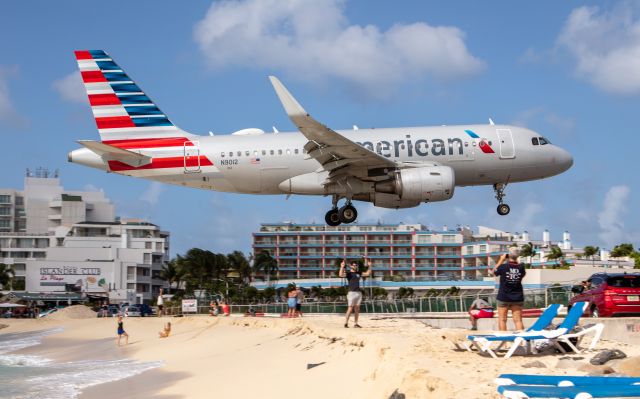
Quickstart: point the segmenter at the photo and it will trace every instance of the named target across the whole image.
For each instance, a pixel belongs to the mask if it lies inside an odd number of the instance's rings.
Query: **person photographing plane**
[[[348,307],[346,314],[346,319],[344,327],[348,328],[349,319],[351,314],[353,313],[355,322],[354,327],[361,328],[358,322],[360,307],[362,300],[362,293],[360,289],[360,281],[362,277],[367,277],[371,275],[372,267],[370,258],[367,262],[368,268],[366,272],[360,272],[357,262],[353,261],[351,263],[348,271],[345,271],[346,264],[346,260],[342,260],[340,265],[339,276],[347,279],[348,291],[347,297]],[[363,261],[367,259],[363,257]]]
[[[497,302],[499,321],[499,331],[506,331],[506,326],[508,311],[511,310],[516,330],[523,330],[522,314],[522,310],[524,302],[524,296],[522,280],[526,274],[525,266],[521,263],[517,263],[520,252],[517,247],[510,247],[508,253],[501,256],[495,266],[491,269],[492,275],[500,277],[499,288],[497,298]]]

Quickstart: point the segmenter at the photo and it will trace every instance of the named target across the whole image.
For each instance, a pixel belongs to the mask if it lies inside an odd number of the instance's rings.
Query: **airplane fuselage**
[[[450,126],[341,130],[337,132],[353,141],[395,162],[417,165],[428,161],[451,167],[455,172],[455,186],[491,185],[498,183],[519,182],[540,179],[559,174],[568,169],[573,162],[571,156],[564,150],[552,144],[534,145],[532,139],[540,139],[540,135],[526,128],[506,125],[460,125]],[[139,168],[129,167],[113,168],[112,172],[174,184],[224,192],[257,194],[288,194],[279,187],[282,182],[293,177],[313,172],[319,169],[317,162],[306,155],[304,147],[308,140],[300,133],[283,133],[278,134],[198,136],[188,137],[193,145],[138,149],[132,150],[154,158],[172,158],[177,160],[173,167]],[[97,157],[88,165],[107,170],[107,164]],[[189,164],[189,157],[197,157],[197,162]]]

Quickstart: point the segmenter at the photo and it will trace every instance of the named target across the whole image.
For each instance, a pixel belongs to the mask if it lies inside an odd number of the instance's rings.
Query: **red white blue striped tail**
[[[168,118],[139,87],[113,60],[104,50],[82,50],[75,53],[78,64],[101,139],[106,142],[161,138],[183,139],[190,135],[175,126]]]

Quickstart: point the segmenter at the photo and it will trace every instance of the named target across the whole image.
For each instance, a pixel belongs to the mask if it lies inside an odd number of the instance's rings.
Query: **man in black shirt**
[[[345,272],[346,261],[343,260],[340,266],[339,275],[342,279],[346,277],[348,284],[348,293],[347,297],[348,303],[348,308],[346,314],[346,319],[344,327],[348,329],[348,324],[351,313],[354,313],[354,318],[355,322],[354,327],[361,328],[358,322],[361,300],[362,302],[362,293],[360,290],[360,278],[370,276],[372,269],[371,260],[367,261],[368,271],[361,273],[359,272],[357,263],[354,260],[351,264],[348,272]]]
[[[523,264],[517,262],[520,250],[516,247],[511,247],[508,254],[503,254],[500,258],[495,266],[492,270],[493,275],[500,277],[499,289],[497,297],[497,301],[499,321],[499,331],[506,331],[506,322],[509,309],[511,310],[513,319],[517,330],[523,330],[524,328],[522,321],[522,309],[524,302],[524,296],[522,282],[526,272]],[[509,261],[504,263],[508,256]]]

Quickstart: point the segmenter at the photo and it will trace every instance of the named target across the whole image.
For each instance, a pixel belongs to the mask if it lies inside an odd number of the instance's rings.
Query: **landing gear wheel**
[[[499,204],[497,208],[497,212],[498,214],[503,216],[509,214],[510,210],[510,207],[506,204]]]
[[[337,226],[341,224],[341,220],[339,210],[337,209],[331,209],[326,213],[325,217],[325,221],[327,225],[332,226]]]
[[[346,204],[346,205],[340,208],[339,211],[339,218],[341,222],[346,224],[353,223],[357,218],[357,211],[355,207],[350,204]]]

